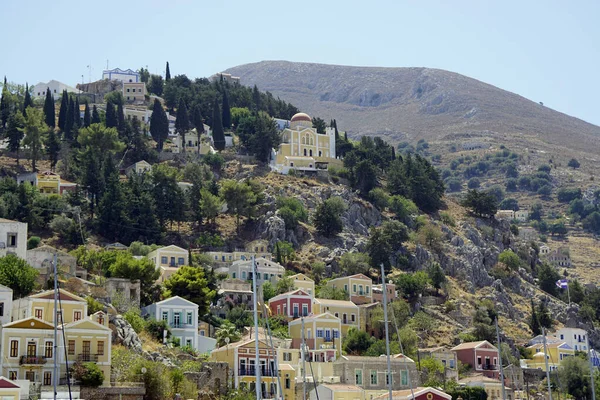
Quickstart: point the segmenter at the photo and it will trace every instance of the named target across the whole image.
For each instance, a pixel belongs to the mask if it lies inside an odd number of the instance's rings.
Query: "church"
[[[342,165],[341,161],[336,158],[335,128],[327,127],[324,134],[318,133],[313,126],[311,117],[304,113],[297,113],[290,120],[289,126],[280,133],[282,140],[278,150],[273,149],[270,166],[272,170],[285,174],[289,173],[290,170],[307,171],[327,170],[330,164]]]

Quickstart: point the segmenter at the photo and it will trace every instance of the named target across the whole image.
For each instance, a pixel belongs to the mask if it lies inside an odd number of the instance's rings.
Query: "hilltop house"
[[[349,300],[358,305],[359,304],[372,303],[373,301],[371,288],[372,286],[372,280],[364,274],[356,274],[351,276],[347,276],[329,280],[326,285],[341,290],[349,294]]]
[[[22,223],[17,221],[0,218],[0,258],[10,254],[13,254],[26,261],[27,251],[27,231],[28,227],[27,223]]]
[[[291,348],[301,349],[302,339],[302,327],[304,324],[304,340],[307,350],[307,360],[310,362],[334,362],[341,354],[342,341],[341,334],[341,320],[328,312],[322,314],[299,318],[289,322],[289,333],[292,338]]]
[[[134,174],[143,174],[147,172],[151,171],[152,167],[149,163],[144,160],[141,160],[125,168],[124,173],[129,177],[133,175]]]
[[[259,287],[264,282],[268,281],[274,284],[281,278],[285,272],[285,268],[279,264],[261,257],[255,260],[256,264],[257,276],[256,282]],[[228,275],[230,279],[253,280],[253,265],[252,260],[243,261],[243,259],[232,263],[231,267],[222,267],[215,270],[216,273],[224,273]]]
[[[145,101],[146,91],[146,84],[143,82],[123,82],[122,89],[123,98],[124,98],[126,102],[137,103],[142,103]]]
[[[47,89],[50,89],[51,94],[54,100],[60,98],[65,89],[68,93],[80,93],[80,90],[68,85],[58,81],[54,80],[50,80],[48,83],[40,82],[31,88],[32,97],[37,98],[41,98],[45,97]]]
[[[341,320],[341,325],[342,335],[346,335],[349,329],[353,327],[360,330],[360,318],[359,307],[351,301],[324,299],[315,298],[313,301],[313,314],[320,314],[328,312]]]
[[[387,358],[383,355],[378,357],[356,356],[342,356],[333,365],[334,376],[339,376],[340,383],[345,384],[353,384],[362,387],[366,390],[385,390],[388,388],[387,365]],[[402,356],[391,358],[392,384],[393,390],[402,390],[417,387],[419,383],[419,375],[414,361],[407,357]]]
[[[452,351],[456,353],[458,360],[465,364],[468,364],[475,372],[480,373],[487,377],[494,378],[498,378],[498,349],[486,340],[482,341],[476,342],[466,342],[452,348]]]
[[[103,70],[102,79],[110,80],[114,80],[131,83],[132,82],[140,82],[140,74],[137,72],[130,69],[124,70],[119,68],[115,68],[110,70]]]
[[[263,258],[270,261],[272,259],[272,255],[268,250],[268,241],[264,240],[257,240],[247,243],[244,249],[237,249],[231,252],[227,251],[211,251],[204,253],[213,260],[213,265],[218,268],[221,267],[226,267],[237,261],[246,261],[251,260],[253,256],[257,258]]]
[[[574,349],[565,342],[559,341],[560,342],[546,343],[546,350],[548,366],[551,371],[556,370],[564,358],[576,355]],[[525,368],[540,369],[546,372],[546,360],[543,342],[526,347],[535,354],[529,359],[521,359],[521,367]]]
[[[293,281],[294,287],[296,289],[300,289],[308,293],[309,295],[314,296],[315,290],[315,282],[311,278],[301,273],[300,273],[287,277]]]
[[[503,400],[502,393],[502,384],[499,380],[480,375],[475,375],[458,380],[460,386],[461,385],[472,387],[482,387],[485,391],[487,395],[487,399],[492,400]],[[511,400],[515,398],[513,391],[510,387],[505,387],[506,400]]]
[[[378,302],[383,303],[383,291],[382,289],[383,285],[379,284],[373,284],[372,287],[372,298],[373,302]],[[391,281],[385,285],[387,292],[386,294],[388,303],[394,301],[397,297],[396,289],[396,285]]]
[[[27,182],[38,189],[41,194],[57,194],[61,195],[66,191],[71,192],[76,190],[78,184],[61,179],[60,175],[51,171],[45,171],[41,172],[32,172],[22,173],[17,175],[17,183],[20,184]]]
[[[318,133],[313,126],[311,117],[304,113],[297,113],[291,118],[289,127],[284,129],[281,133],[282,142],[277,150],[273,149],[272,153],[270,166],[272,170],[285,174],[292,170],[308,171],[327,170],[329,164],[334,164],[338,165],[342,162],[336,159],[335,129],[327,127],[325,133]]]
[[[180,247],[173,245],[163,247],[159,248],[149,253],[146,257],[150,259],[154,263],[156,268],[161,270],[161,274],[158,280],[159,282],[163,282],[169,278],[172,274],[176,272],[178,268],[184,265],[189,265],[189,255],[188,251]]]
[[[251,283],[237,279],[229,279],[227,280],[221,281],[219,290],[218,291],[218,299],[215,304],[211,307],[211,312],[221,318],[225,318],[227,313],[230,309],[243,304],[247,307],[248,310],[253,310],[253,297],[254,293],[251,288]]]
[[[554,335],[566,343],[572,348],[576,351],[580,351],[587,352],[589,349],[589,345],[587,333],[584,329],[579,328],[575,328],[563,327],[555,332]]]
[[[548,255],[548,262],[552,265],[556,267],[564,267],[568,268],[573,266],[570,258],[570,253],[569,248],[565,246],[562,246],[555,250],[551,251]]]

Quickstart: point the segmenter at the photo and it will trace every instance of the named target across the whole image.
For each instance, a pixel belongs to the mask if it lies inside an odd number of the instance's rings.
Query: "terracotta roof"
[[[312,119],[309,115],[305,113],[298,113],[293,116],[292,117],[290,121],[292,122],[297,121],[305,121],[312,122]]]
[[[341,300],[323,299],[315,298],[314,300],[316,304],[317,303],[325,305],[336,306],[348,306],[357,307],[355,304],[350,301],[345,300]]]
[[[0,388],[7,389],[17,389],[21,387],[19,386],[13,382],[2,376],[0,376]]]
[[[460,383],[476,382],[489,383],[493,383],[500,384],[500,380],[491,378],[481,375],[473,375],[475,376],[466,377],[457,381]]]
[[[408,389],[396,391],[392,391],[392,399],[413,399],[413,393],[415,397],[427,392],[432,392],[436,394],[449,400],[451,399],[451,396],[440,390],[434,388],[428,387],[417,387],[412,390]],[[373,400],[377,399],[384,400],[389,398],[389,394],[384,394],[373,398]]]
[[[466,342],[458,345],[451,349],[451,350],[455,351],[457,350],[474,349],[484,344],[484,343],[488,343],[489,344],[497,350],[494,346],[490,343],[484,340],[485,341],[471,342]],[[489,349],[492,350],[494,349]]]
[[[321,384],[320,387],[324,387],[334,391],[355,391],[359,392],[363,391],[363,389],[355,385],[339,384]]]
[[[279,370],[283,370],[294,371],[296,370],[289,364],[278,364]]]

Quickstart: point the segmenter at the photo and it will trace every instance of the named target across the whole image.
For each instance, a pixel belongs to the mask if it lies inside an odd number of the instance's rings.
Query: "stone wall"
[[[137,387],[107,387],[91,388],[81,387],[80,395],[82,399],[107,400],[119,399],[122,400],[143,400],[146,392],[145,387],[141,386]]]
[[[221,396],[226,395],[229,389],[232,378],[230,375],[230,369],[228,363],[224,362],[206,362],[202,364],[201,372],[186,372],[185,376],[192,381],[195,382],[199,390],[199,399],[213,399],[214,395]]]

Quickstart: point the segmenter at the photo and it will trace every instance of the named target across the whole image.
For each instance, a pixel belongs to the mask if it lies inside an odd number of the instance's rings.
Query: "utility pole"
[[[262,396],[261,386],[260,365],[259,349],[258,328],[258,310],[257,299],[256,276],[256,265],[255,256],[253,256],[252,259],[253,288],[254,296],[253,294],[254,316],[255,344],[255,364],[256,396],[256,400],[261,400]]]
[[[390,354],[389,331],[388,319],[387,306],[387,290],[385,282],[385,275],[384,266],[382,262],[381,267],[382,290],[383,294],[383,301],[385,328],[386,345],[387,363],[388,385],[389,396],[389,400],[393,399],[392,387],[391,362]]]
[[[504,376],[502,360],[501,351],[501,345],[499,332],[498,321],[496,317],[495,322],[495,326],[497,339],[498,347],[498,356],[500,372],[501,377],[502,397],[503,400],[506,400],[506,397]]]
[[[303,377],[302,375],[303,381],[303,400],[307,400],[306,374],[306,355],[305,340],[305,336],[304,319],[302,316],[301,321],[301,349],[302,365]]]
[[[53,357],[54,361],[53,368],[53,378],[54,400],[58,399],[57,398],[58,374],[58,365],[57,361],[58,351],[58,301],[59,294],[58,289],[57,259],[57,253],[55,253],[53,262],[54,282],[54,346],[54,350]]]
[[[589,343],[587,343],[588,350],[588,354],[590,371],[591,386],[592,394],[592,400],[595,400],[595,392],[594,371],[594,367],[592,359],[592,354],[591,349],[589,345]]]
[[[542,327],[543,344],[544,348],[544,355],[545,361],[546,373],[548,392],[548,396],[549,400],[552,400],[551,384],[550,379],[550,374],[548,361],[547,350],[547,345],[546,341],[545,328]]]

